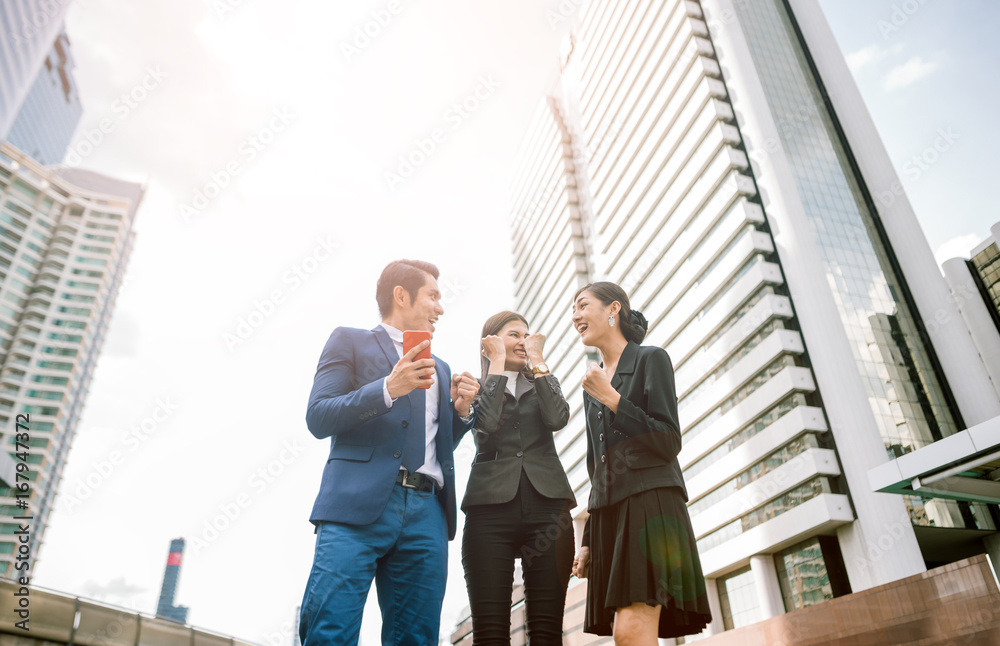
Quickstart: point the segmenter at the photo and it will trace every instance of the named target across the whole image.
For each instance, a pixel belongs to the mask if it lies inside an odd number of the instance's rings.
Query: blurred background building
[[[0,54],[0,141],[7,138],[12,125],[60,31],[71,0],[6,0],[0,4]]]
[[[0,442],[7,467],[0,469],[0,576],[11,576],[16,547],[17,515],[33,515],[30,546],[32,562],[36,562],[54,500],[133,245],[133,221],[145,190],[142,186],[81,169],[45,168],[6,142],[0,145]],[[16,415],[28,414],[30,495],[26,509],[18,509],[10,456],[15,452]],[[97,471],[91,477],[103,478]]]
[[[7,140],[37,162],[45,166],[58,164],[62,162],[82,114],[82,109],[73,74],[74,64],[68,37],[63,31],[56,39],[24,101],[20,110],[11,127]]]
[[[185,543],[184,538],[175,538],[171,542],[156,612],[156,616],[182,623],[187,623],[188,607],[173,605],[179,580]]]

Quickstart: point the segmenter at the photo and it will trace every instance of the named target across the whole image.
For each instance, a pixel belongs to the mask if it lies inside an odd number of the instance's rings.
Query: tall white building
[[[562,382],[573,412],[569,425],[555,439],[584,515],[588,491],[581,382],[588,356],[570,325],[571,296],[586,282],[608,280],[622,285],[651,324],[645,343],[665,347],[674,365],[684,448],[680,456],[690,495],[689,505],[713,608],[712,634],[899,579],[966,555],[1000,524],[996,505],[875,493],[867,477],[870,469],[1000,414],[1000,400],[934,259],[844,60],[816,0],[620,0],[585,4],[570,39],[557,85],[539,107],[519,155],[512,190],[515,295],[532,329],[548,334],[547,363]]]
[[[0,447],[0,576],[25,575],[11,567],[19,550],[17,516],[31,515],[30,550],[32,564],[36,561],[53,502],[133,245],[133,222],[145,188],[85,170],[44,168],[7,143],[0,145]],[[26,509],[18,508],[15,463],[26,463],[31,486]],[[16,448],[17,415],[28,414],[29,449]]]

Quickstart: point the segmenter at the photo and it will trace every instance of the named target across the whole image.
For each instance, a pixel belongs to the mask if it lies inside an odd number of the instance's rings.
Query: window
[[[724,626],[726,630],[742,627],[760,621],[759,601],[756,593],[753,574],[749,565],[731,574],[721,577],[717,581]]]
[[[111,250],[107,248],[103,247],[99,247],[88,245],[80,245],[80,250],[89,252],[94,253],[106,254],[110,254]]]
[[[52,322],[56,326],[72,328],[77,329],[85,329],[87,325],[87,322],[64,320],[58,319]]]
[[[74,364],[70,363],[40,360],[38,363],[38,367],[58,370],[71,371]]]
[[[817,604],[833,598],[834,595],[822,549],[818,538],[811,538],[775,554],[774,559],[786,611],[791,611]]]
[[[63,299],[78,302],[88,303],[92,303],[96,300],[93,296],[64,293],[62,296]]]
[[[82,341],[82,336],[78,335],[66,334],[50,332],[47,337],[58,341],[64,341],[74,343],[78,343]]]
[[[107,266],[107,260],[103,259],[95,259],[80,257],[78,256],[74,258],[78,262],[82,264],[92,265]]]
[[[52,354],[60,356],[66,356],[75,357],[78,353],[78,349],[69,348],[65,348],[43,347],[43,353]]]
[[[101,230],[118,231],[119,227],[115,225],[102,224],[94,222],[88,222],[85,226],[89,228]]]
[[[76,288],[81,289],[86,289],[96,291],[101,287],[97,284],[87,282],[73,281],[68,281],[67,286]]]
[[[86,316],[90,316],[90,310],[84,308],[64,307],[61,306],[57,308],[59,312],[73,315]]]
[[[33,414],[53,416],[57,415],[59,411],[57,407],[27,405],[23,407],[22,412]]]
[[[29,390],[26,396],[42,399],[61,401],[64,397],[64,393],[53,391],[45,391]]]
[[[31,380],[32,381],[38,383],[44,383],[56,385],[64,385],[68,384],[68,378],[42,375],[34,375]]]

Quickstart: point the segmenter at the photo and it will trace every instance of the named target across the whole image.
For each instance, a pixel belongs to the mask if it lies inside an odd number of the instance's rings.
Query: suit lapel
[[[630,375],[634,373],[635,365],[637,359],[638,347],[636,343],[629,341],[623,351],[619,359],[616,371],[611,380],[611,384],[616,390],[622,385],[623,379],[623,375]]]
[[[380,324],[372,330],[390,365],[390,371],[400,359],[399,355],[395,347],[386,330]]]
[[[452,421],[449,377],[444,368],[444,363],[432,355],[435,361],[435,371],[439,393],[438,415],[437,452],[438,461],[447,474],[453,452]]]

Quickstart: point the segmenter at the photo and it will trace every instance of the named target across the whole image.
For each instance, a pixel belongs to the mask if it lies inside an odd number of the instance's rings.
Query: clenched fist
[[[451,385],[451,397],[453,401],[455,409],[461,417],[467,417],[470,411],[470,407],[479,389],[479,382],[468,372],[453,375]]]

